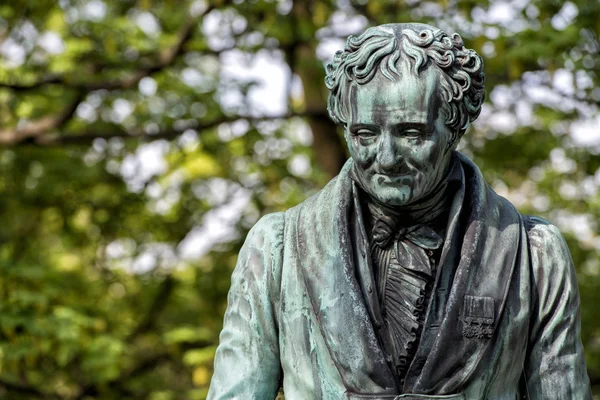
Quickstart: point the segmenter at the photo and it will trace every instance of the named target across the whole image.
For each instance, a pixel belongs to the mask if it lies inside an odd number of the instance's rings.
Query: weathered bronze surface
[[[234,272],[208,399],[273,399],[282,385],[287,399],[592,399],[580,337],[579,297],[575,273],[567,245],[556,227],[540,218],[522,215],[487,185],[476,165],[456,150],[457,143],[478,114],[485,95],[482,59],[473,50],[465,49],[459,34],[449,35],[434,27],[421,24],[392,24],[371,28],[358,37],[352,37],[327,67],[326,85],[330,89],[329,110],[332,119],[343,126],[351,157],[339,175],[320,192],[288,211],[264,216],[249,233]]]

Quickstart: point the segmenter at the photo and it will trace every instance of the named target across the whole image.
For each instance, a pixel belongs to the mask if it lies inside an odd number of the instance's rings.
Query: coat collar
[[[296,263],[304,280],[308,296],[330,355],[333,360],[346,387],[350,392],[383,393],[393,394],[397,391],[394,378],[388,367],[384,354],[380,347],[367,311],[361,290],[356,278],[354,267],[355,263],[351,241],[352,231],[349,222],[352,209],[352,184],[348,174],[352,164],[350,160],[344,166],[339,176],[333,180],[322,190],[296,208],[290,210],[293,217],[290,228],[296,232],[296,244],[297,252]]]
[[[463,310],[466,296],[489,307],[490,301],[476,299],[492,299],[493,311],[493,329],[498,323],[519,249],[520,217],[512,205],[498,196],[488,187],[476,166],[457,152],[464,175],[463,184],[454,199],[433,298],[430,306],[420,347],[408,372],[404,390],[417,393],[438,394],[456,392],[466,383],[480,362],[489,344],[490,339],[468,338],[463,335]],[[353,187],[350,175],[353,160],[349,160],[338,176],[321,191],[296,208],[294,225],[297,236],[297,264],[301,271],[310,301],[329,352],[349,392],[391,394],[399,391],[375,331],[380,323],[372,301],[375,286],[372,281],[368,249],[363,240],[358,240],[362,223],[352,224],[354,205]],[[451,342],[452,354],[446,352]]]
[[[468,383],[492,342],[503,311],[515,266],[527,261],[521,257],[521,237],[524,231],[521,216],[510,202],[496,194],[487,184],[477,166],[464,155],[458,153],[464,175],[463,185],[453,204],[450,219],[450,226],[443,249],[435,295],[426,319],[422,346],[418,349],[415,359],[407,377],[406,385],[415,393],[438,394],[448,394],[455,393]],[[469,329],[480,327],[482,335],[471,335]]]

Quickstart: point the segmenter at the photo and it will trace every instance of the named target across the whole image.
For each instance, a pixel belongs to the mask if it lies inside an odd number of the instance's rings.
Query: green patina
[[[473,51],[465,48],[459,35],[450,36],[435,27],[421,24],[392,24],[371,28],[358,37],[351,37],[327,67],[326,86],[331,90],[328,106],[331,118],[342,126],[351,156],[339,175],[320,192],[288,211],[264,216],[249,233],[234,272],[209,398],[274,399],[281,386],[289,399],[491,399],[591,399],[580,336],[579,298],[574,269],[567,245],[556,227],[541,219],[522,215],[487,185],[478,167],[455,149],[469,123],[478,117],[485,94],[482,59]],[[410,329],[403,339],[401,329]]]

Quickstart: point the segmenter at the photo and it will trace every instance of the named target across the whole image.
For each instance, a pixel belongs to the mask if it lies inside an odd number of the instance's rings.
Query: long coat
[[[478,168],[464,156],[457,153],[461,166],[462,186],[453,200],[437,275],[417,351],[407,373],[404,386],[399,388],[375,333],[379,326],[367,238],[353,195],[355,188],[350,176],[352,161],[324,189],[291,210],[264,216],[250,232],[242,249],[234,272],[208,399],[273,399],[282,385],[287,400],[326,399],[518,399],[525,395],[532,399],[591,399],[580,335],[579,297],[575,273],[568,247],[557,228],[544,220],[519,214],[507,200],[497,195],[485,182]]]

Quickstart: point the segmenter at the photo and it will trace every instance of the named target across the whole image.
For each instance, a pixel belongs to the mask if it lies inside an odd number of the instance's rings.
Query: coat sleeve
[[[282,250],[284,216],[281,212],[264,216],[250,231],[239,254],[237,264],[232,275],[231,286],[228,296],[228,304],[224,319],[224,323],[215,357],[214,371],[208,395],[208,400],[235,399],[274,399],[277,394],[282,376],[280,362],[278,337],[277,308],[281,276]]]
[[[533,312],[531,317],[527,359],[525,363],[525,377],[529,398],[535,400],[550,399],[563,400],[576,399],[587,400],[592,398],[583,349],[580,337],[580,304],[577,281],[572,259],[566,243],[557,227],[539,218],[529,217],[529,235],[533,278],[532,285]]]

